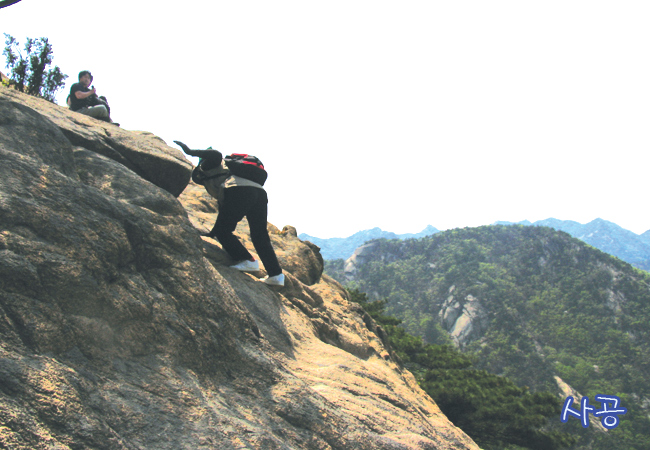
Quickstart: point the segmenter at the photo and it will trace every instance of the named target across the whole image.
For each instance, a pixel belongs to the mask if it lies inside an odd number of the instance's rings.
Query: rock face
[[[459,347],[463,344],[480,338],[488,328],[489,321],[488,316],[480,300],[471,295],[467,295],[464,299],[459,299],[455,298],[454,294],[455,286],[450,287],[449,297],[443,303],[438,314],[440,321],[444,328],[449,331],[450,336]]]
[[[356,272],[358,267],[366,263],[368,259],[375,253],[377,246],[377,241],[373,242],[371,241],[357,248],[354,252],[351,257],[346,260],[344,266],[344,272],[346,276],[352,278]]]
[[[252,276],[228,268],[229,259],[214,240],[200,237],[197,230],[211,226],[215,216],[214,203],[200,187],[188,183],[191,165],[176,151],[150,135],[129,132],[30,97],[0,87],[0,449],[236,449],[478,449],[471,439],[451,424],[405,369],[394,360],[375,323],[348,299],[340,285],[322,274],[323,261],[316,247],[299,240],[292,226],[280,230],[270,225],[271,237],[288,280],[285,287],[272,290]],[[245,223],[237,231],[251,249]]]
[[[0,145],[6,148],[12,148],[22,155],[34,156],[40,149],[44,164],[56,163],[55,167],[68,167],[71,162],[69,148],[82,148],[107,157],[119,163],[148,181],[176,196],[180,195],[189,181],[192,167],[179,150],[169,147],[160,139],[150,133],[126,131],[114,125],[96,120],[34,97],[27,96],[12,89],[1,87],[0,92],[0,124],[2,131],[0,138]],[[50,146],[49,151],[43,151],[43,146]],[[60,158],[69,158],[65,162]]]

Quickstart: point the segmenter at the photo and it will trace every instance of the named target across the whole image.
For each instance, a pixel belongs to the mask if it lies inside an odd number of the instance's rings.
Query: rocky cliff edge
[[[179,152],[150,134],[127,131],[5,88],[0,89],[0,448],[17,449],[438,449],[478,449],[469,437],[453,426],[387,350],[373,321],[348,299],[340,285],[322,274],[322,259],[317,247],[299,240],[293,227],[269,228],[287,278],[287,286],[273,290],[252,276],[228,268],[229,259],[214,240],[199,237],[199,230],[212,225],[216,212],[213,201],[197,186],[188,183],[191,165]],[[237,230],[250,248],[244,223]]]

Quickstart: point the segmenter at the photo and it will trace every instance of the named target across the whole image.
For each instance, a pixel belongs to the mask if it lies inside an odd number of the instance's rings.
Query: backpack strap
[[[225,171],[220,173],[217,173],[209,176],[207,176],[204,178],[202,179],[205,181],[216,178],[221,177],[227,177],[231,175],[230,171],[228,170]]]
[[[220,165],[212,169],[206,170],[203,167],[204,160],[200,161],[198,166],[193,169],[191,178],[194,182],[198,184],[203,185],[208,181],[216,178],[223,177],[224,179],[231,175],[231,171],[225,168]]]

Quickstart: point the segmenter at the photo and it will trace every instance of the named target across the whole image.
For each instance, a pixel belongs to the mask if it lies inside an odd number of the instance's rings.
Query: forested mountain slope
[[[593,399],[596,394],[619,395],[628,411],[618,428],[595,438],[592,448],[608,448],[616,442],[626,444],[615,448],[650,448],[650,422],[647,417],[650,398],[650,276],[622,261],[585,244],[565,233],[544,227],[507,226],[488,226],[447,231],[422,239],[403,241],[374,241],[358,249],[345,265],[345,272],[337,275],[345,282],[377,298],[387,298],[387,311],[402,319],[407,329],[433,343],[451,338],[462,350],[477,354],[480,366],[493,373],[504,375],[535,390],[558,390],[562,380],[582,395]]]

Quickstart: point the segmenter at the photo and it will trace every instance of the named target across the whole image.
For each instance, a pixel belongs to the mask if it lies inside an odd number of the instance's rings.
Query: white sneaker
[[[255,272],[260,270],[259,266],[259,262],[256,260],[252,261],[248,260],[243,260],[236,264],[229,267],[231,268],[246,272]]]
[[[268,276],[264,277],[261,281],[268,285],[279,286],[284,286],[285,276],[281,272],[281,274],[274,276],[270,277]]]

